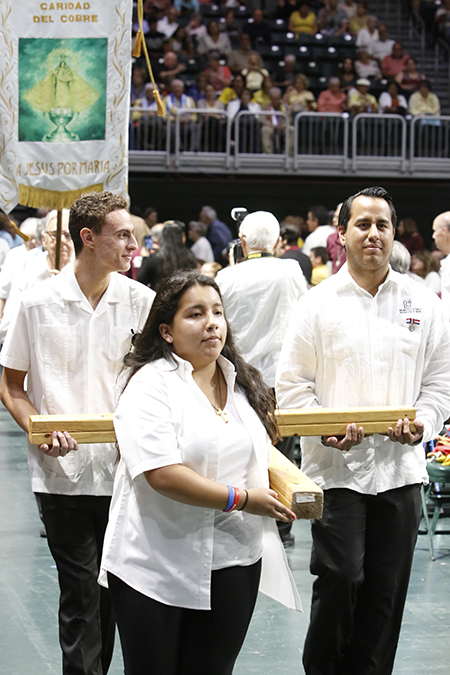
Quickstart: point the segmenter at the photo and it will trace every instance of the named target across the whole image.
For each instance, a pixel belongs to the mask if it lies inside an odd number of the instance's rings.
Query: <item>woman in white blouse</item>
[[[276,530],[274,518],[287,522],[295,518],[268,486],[270,440],[275,441],[274,398],[262,380],[259,371],[245,363],[236,350],[224,314],[219,290],[214,280],[194,272],[180,272],[170,277],[158,292],[146,324],[127,363],[132,368],[113,420],[121,457],[116,478],[104,548],[100,583],[106,574],[120,634],[127,675],[230,675],[246,634],[256,600],[264,548],[264,565],[260,589],[278,599],[282,589],[285,604],[299,609],[299,601]]]

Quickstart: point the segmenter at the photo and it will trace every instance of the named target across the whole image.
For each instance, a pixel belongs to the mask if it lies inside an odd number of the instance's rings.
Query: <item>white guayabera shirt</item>
[[[433,438],[440,432],[450,410],[450,329],[441,300],[425,287],[408,277],[390,270],[387,278],[374,297],[356,284],[345,265],[337,274],[324,281],[301,299],[294,310],[290,327],[281,352],[277,374],[277,397],[279,406],[283,408],[385,406],[415,406],[418,417],[425,425],[424,442]],[[302,470],[324,489],[344,487],[363,493],[372,494],[427,480],[423,445],[412,446],[391,442],[387,436],[373,435],[347,452],[323,446],[319,437],[302,438]]]

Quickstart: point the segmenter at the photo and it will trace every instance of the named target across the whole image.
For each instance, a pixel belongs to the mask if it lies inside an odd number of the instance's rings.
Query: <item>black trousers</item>
[[[108,519],[110,497],[56,495],[40,493],[43,520],[46,528],[48,545],[57,566],[60,591],[59,624],[60,642],[63,654],[63,675],[106,675],[112,658],[115,626],[109,591],[99,585],[97,581],[105,531]]]
[[[318,577],[313,586],[311,617],[305,643],[303,661],[306,675],[389,675],[392,671],[400,631],[420,517],[420,485],[410,485],[373,496],[365,495],[346,489],[332,489],[324,491],[324,511],[322,519],[312,521],[313,544],[310,571]]]
[[[211,581],[211,610],[191,610],[162,604],[134,590],[114,575],[108,573],[108,580],[121,641],[126,675],[231,675],[237,657],[244,641],[256,601],[261,568],[261,560],[250,566],[239,566],[213,571]]]

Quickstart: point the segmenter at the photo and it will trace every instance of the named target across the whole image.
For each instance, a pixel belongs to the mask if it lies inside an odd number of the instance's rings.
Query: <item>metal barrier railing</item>
[[[249,171],[253,168],[259,172],[299,173],[309,171],[326,174],[364,171],[404,175],[428,172],[433,175],[450,170],[450,116],[417,116],[406,120],[402,115],[361,113],[352,119],[348,114],[305,112],[296,114],[293,120],[285,113],[268,111],[241,111],[231,120],[225,111],[208,109],[180,109],[165,121],[154,112],[143,108],[132,108],[130,118],[130,151],[136,166],[144,169],[146,160],[150,171],[174,166],[191,170],[206,169]]]
[[[313,157],[320,157],[329,165],[332,160],[339,160],[345,172],[347,168],[348,152],[348,139],[349,117],[348,113],[337,114],[333,113],[300,112],[294,116],[294,168],[298,168]]]
[[[403,174],[406,170],[407,122],[403,116],[394,114],[383,114],[361,113],[352,118],[352,170],[356,171],[361,163],[365,164],[368,160],[372,165],[379,165],[385,168],[398,168]]]

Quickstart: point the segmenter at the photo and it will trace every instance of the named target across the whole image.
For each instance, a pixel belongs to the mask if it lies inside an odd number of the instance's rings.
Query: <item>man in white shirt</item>
[[[447,256],[441,262],[440,277],[441,275],[441,296],[450,319],[450,211],[439,214],[433,221],[433,238],[438,249]]]
[[[307,290],[306,280],[296,260],[274,258],[273,252],[280,239],[280,227],[278,221],[272,213],[260,211],[247,215],[241,223],[239,233],[245,260],[241,263],[227,267],[218,273],[216,281],[221,291],[227,319],[235,335],[238,349],[246,361],[261,371],[264,381],[269,387],[274,388],[276,370],[281,347],[294,305]],[[291,524],[281,523],[279,527],[281,537],[285,545],[292,545],[294,536],[290,534]],[[294,438],[288,438],[278,448],[292,460],[294,451]]]
[[[137,247],[125,198],[107,192],[82,195],[73,205],[70,212],[69,228],[77,257],[57,275],[23,294],[16,314],[12,320],[1,355],[1,363],[4,367],[0,390],[1,399],[19,425],[28,433],[30,414],[72,414],[113,412],[120,392],[119,376],[124,355],[130,347],[132,334],[144,325],[154,297],[153,291],[118,273],[129,269],[132,253]],[[49,546],[56,563],[61,593],[60,598],[59,623],[64,675],[96,675],[107,673],[113,650],[114,624],[108,591],[98,587],[97,577],[117,461],[117,452],[114,444],[79,445],[64,429],[56,429],[47,443],[38,447],[28,443],[28,459],[32,490],[40,497]]]
[[[382,187],[367,188],[344,202],[339,215],[338,233],[347,253],[347,264],[301,299],[297,305],[281,352],[277,376],[277,395],[280,408],[415,406],[414,428],[405,417],[381,434],[364,437],[364,428],[349,423],[345,436],[302,438],[302,469],[324,489],[324,518],[312,522],[313,545],[310,571],[318,577],[313,586],[311,620],[304,648],[304,663],[306,675],[325,675],[341,672],[351,675],[388,675],[392,672],[420,517],[420,484],[428,479],[422,441],[429,441],[440,432],[450,410],[450,331],[440,299],[425,287],[388,267],[395,232],[396,212],[390,196]]]
[[[307,214],[307,224],[310,234],[306,237],[304,245],[302,250],[305,255],[309,256],[313,248],[320,247],[326,248],[327,244],[327,240],[330,235],[336,232],[336,228],[328,223],[329,217],[327,207],[320,205],[310,207]]]
[[[395,40],[388,38],[388,29],[385,23],[380,23],[378,27],[378,34],[379,36],[377,41],[372,41],[368,47],[369,54],[381,64],[384,58],[392,53],[392,50],[395,43]]]

